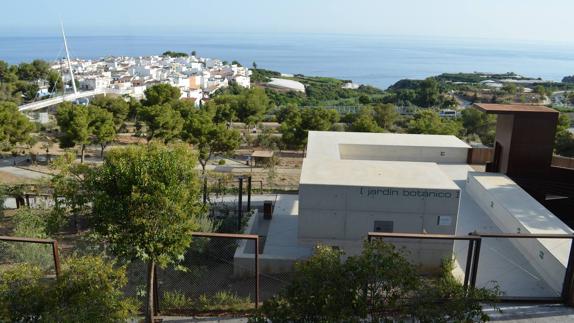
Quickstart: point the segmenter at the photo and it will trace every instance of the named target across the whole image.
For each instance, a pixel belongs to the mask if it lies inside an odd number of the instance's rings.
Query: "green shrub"
[[[218,161],[218,165],[225,165],[226,164],[226,160],[225,159],[221,159]]]
[[[161,305],[162,309],[168,311],[173,310],[184,309],[193,307],[194,303],[192,299],[188,297],[180,291],[165,291],[161,300]]]
[[[488,321],[489,317],[482,310],[484,304],[496,308],[496,301],[500,293],[495,283],[494,288],[475,288],[467,291],[451,274],[452,264],[446,261],[441,276],[432,278],[421,276],[413,265],[406,260],[403,254],[392,245],[378,240],[365,245],[361,254],[343,261],[343,252],[321,245],[309,260],[296,264],[294,280],[278,295],[265,302],[260,311],[251,322],[336,322],[359,322],[368,319],[374,322],[409,321],[434,322],[463,322]]]
[[[137,306],[133,300],[124,297],[121,289],[126,285],[127,281],[124,267],[114,268],[113,264],[99,257],[85,257],[81,258],[71,258],[63,263],[61,276],[57,280],[44,278],[40,268],[29,264],[18,265],[0,273],[0,321],[15,322],[124,322],[136,312]]]
[[[43,276],[42,271],[39,267],[26,264],[19,264],[0,272],[0,322],[36,322],[41,314],[49,304],[45,303],[50,299],[47,296],[42,279]]]
[[[220,291],[212,296],[209,296],[205,294],[200,295],[197,299],[193,299],[187,296],[181,291],[165,291],[163,295],[161,302],[162,309],[168,312],[172,312],[180,310],[192,310],[198,312],[223,311],[238,312],[244,312],[253,309],[254,305],[250,297],[241,297],[229,291]]]
[[[253,301],[248,297],[241,297],[231,292],[225,291],[219,291],[213,296],[209,300],[208,309],[215,311],[220,310],[235,311],[239,311],[251,309],[253,306]]]

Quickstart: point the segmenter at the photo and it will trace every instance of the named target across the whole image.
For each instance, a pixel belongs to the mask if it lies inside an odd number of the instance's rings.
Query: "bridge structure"
[[[102,89],[98,89],[90,91],[77,92],[43,100],[33,102],[29,103],[19,106],[19,112],[31,112],[42,109],[57,105],[64,102],[72,102],[84,98],[92,97],[98,95],[105,95],[110,94],[121,95],[130,94],[130,90],[121,90],[109,88]]]
[[[63,95],[47,99],[29,103],[19,106],[19,112],[31,112],[57,105],[64,102],[73,102],[85,98],[92,97],[97,95],[116,94],[120,95],[129,94],[129,91],[125,91],[109,88],[98,89],[90,91],[79,92],[76,85],[68,47],[66,35],[64,29],[63,23],[61,21],[61,28],[66,56],[66,61],[70,76],[70,82],[74,93],[66,94],[64,89]]]

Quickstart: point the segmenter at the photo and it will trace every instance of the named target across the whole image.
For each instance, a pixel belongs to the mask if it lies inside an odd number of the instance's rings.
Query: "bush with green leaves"
[[[224,311],[235,312],[243,312],[253,310],[254,304],[250,297],[242,297],[232,292],[226,291],[219,291],[211,296],[204,294],[195,299],[186,295],[180,291],[176,290],[174,291],[167,291],[163,293],[161,301],[162,311],[169,313],[175,313],[190,310],[196,312]]]
[[[343,260],[344,252],[325,246],[319,246],[313,256],[306,261],[296,264],[293,281],[278,295],[265,302],[257,316],[250,322],[357,322],[362,321],[383,322],[407,320],[426,322],[455,322],[487,321],[488,317],[482,310],[483,303],[496,308],[495,302],[500,293],[496,285],[491,288],[466,289],[451,275],[452,263],[446,262],[440,277],[424,277],[417,271],[417,267],[409,263],[404,256],[403,251],[381,241],[366,242],[361,254]]]
[[[0,322],[33,322],[40,321],[41,316],[45,311],[49,304],[45,303],[48,301],[47,291],[45,285],[42,281],[43,274],[42,269],[37,266],[26,264],[21,264],[4,271],[0,271]]]
[[[21,264],[0,272],[0,321],[15,322],[124,322],[135,314],[137,310],[137,306],[133,300],[123,296],[122,289],[126,284],[127,280],[124,267],[115,268],[114,264],[98,257],[84,257],[82,258],[71,258],[63,263],[61,276],[57,279],[46,279],[39,267],[27,264]]]

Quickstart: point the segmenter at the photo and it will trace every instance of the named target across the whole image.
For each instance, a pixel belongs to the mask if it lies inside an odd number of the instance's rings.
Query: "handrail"
[[[419,238],[423,239],[444,240],[480,240],[480,237],[472,235],[465,236],[461,236],[444,234],[430,234],[422,233],[424,234],[410,233],[397,233],[375,232],[369,232],[367,237],[378,237],[385,238],[383,237],[394,238],[407,238],[414,239]]]
[[[246,239],[255,240],[259,239],[259,235],[243,234],[219,233],[211,233],[197,232],[193,232],[195,233],[191,233],[192,237],[216,238],[220,238],[239,239]]]
[[[488,233],[474,232],[470,234],[474,236],[479,236],[485,238],[522,238],[545,239],[574,239],[574,234],[537,234],[523,233],[525,234],[519,233]]]
[[[51,239],[44,239],[23,237],[0,236],[0,241],[21,242],[25,243],[48,244],[52,246],[52,250],[56,275],[56,277],[59,277],[61,272],[60,257],[59,252],[58,241]]]
[[[500,233],[471,232],[468,236],[462,236],[442,234],[393,233],[369,232],[367,237],[370,242],[372,237],[385,238],[399,238],[439,240],[467,240],[469,243],[465,273],[464,284],[466,288],[468,282],[473,289],[476,283],[482,238],[530,239],[567,239],[571,240],[570,251],[562,288],[561,300],[570,306],[574,305],[574,234],[562,234]],[[530,301],[544,301],[549,299],[535,297],[528,300]],[[515,300],[521,299],[519,298],[512,298]],[[555,300],[555,297],[550,299]]]

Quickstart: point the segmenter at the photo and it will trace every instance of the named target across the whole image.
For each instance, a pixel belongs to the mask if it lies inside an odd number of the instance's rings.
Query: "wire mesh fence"
[[[189,314],[221,312],[229,313],[238,312],[248,312],[255,308],[258,291],[255,256],[254,241],[235,238],[218,238],[194,237],[190,248],[183,259],[176,265],[161,269],[157,271],[159,307],[162,314]],[[238,250],[242,248],[243,252]]]
[[[9,237],[0,237],[0,271],[9,269],[21,264],[27,264],[35,266],[41,269],[47,277],[56,277],[59,272],[59,256],[57,252],[57,243],[51,240]]]

